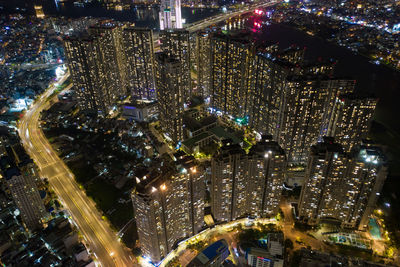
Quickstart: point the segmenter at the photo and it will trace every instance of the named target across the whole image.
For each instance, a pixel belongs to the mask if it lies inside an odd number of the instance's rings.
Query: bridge
[[[191,24],[187,24],[183,27],[185,28],[191,32],[195,32],[203,29],[215,24],[219,23],[228,19],[234,17],[247,13],[252,12],[257,9],[265,7],[272,6],[280,2],[279,0],[271,0],[273,1],[262,2],[258,2],[251,5],[247,5],[243,8],[239,10],[235,11],[229,11],[226,13],[219,14]]]
[[[255,9],[271,6],[281,2],[281,0],[271,0],[273,1],[259,2],[255,3],[251,5],[247,5],[243,8],[239,10],[235,11],[229,11],[226,13],[219,14],[190,24],[185,24],[184,27],[186,29],[190,32],[194,32],[202,30],[212,25],[217,24],[221,22],[237,16],[251,12],[254,12]],[[154,32],[153,35],[154,45],[154,49],[156,52],[160,51],[159,32]]]

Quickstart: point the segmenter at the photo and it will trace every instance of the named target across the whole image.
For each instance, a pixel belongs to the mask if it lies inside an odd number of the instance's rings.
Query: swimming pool
[[[382,238],[381,235],[380,229],[376,221],[376,219],[370,218],[369,223],[370,229],[370,233],[372,237],[376,239],[380,239]]]

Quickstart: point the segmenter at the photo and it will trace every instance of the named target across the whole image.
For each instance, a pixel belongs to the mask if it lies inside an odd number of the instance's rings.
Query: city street
[[[74,178],[73,174],[59,157],[45,137],[39,125],[41,111],[50,107],[49,98],[56,88],[53,84],[49,89],[40,96],[34,103],[19,122],[19,134],[26,150],[33,159],[39,168],[41,177],[48,178],[50,184],[65,207],[70,213],[73,219],[83,236],[88,247],[94,256],[97,263],[102,266],[138,266],[134,257],[123,244],[118,239],[117,235],[111,228],[108,223],[103,220],[101,214],[97,209],[93,201],[87,197],[84,191],[80,189]],[[57,83],[61,84],[70,76],[67,74]],[[57,96],[54,96],[54,102],[55,100]]]
[[[301,247],[305,247],[309,246],[313,249],[327,252],[328,251],[332,251],[332,247],[330,247],[321,241],[303,232],[299,231],[294,228],[294,223],[295,221],[293,217],[292,209],[291,205],[287,202],[283,201],[280,206],[281,209],[284,215],[284,220],[281,224],[283,233],[284,233],[285,239],[288,238],[293,241],[294,249],[300,249]],[[296,242],[296,240],[300,240],[305,243],[303,245]]]
[[[237,245],[234,237],[237,233],[237,231],[233,231],[234,226],[242,225],[242,227],[247,227],[248,220],[249,219],[246,218],[215,226],[214,228],[209,228],[190,238],[186,240],[181,242],[176,249],[170,252],[164,259],[159,266],[162,267],[167,266],[168,262],[175,257],[178,256],[181,262],[182,266],[186,265],[197,255],[187,250],[187,245],[191,243],[195,243],[199,241],[215,242],[221,239],[225,239],[229,245],[231,253],[230,259],[235,263],[238,259],[236,255],[233,250],[237,248]],[[254,220],[253,225],[260,223],[267,224],[271,223],[275,224],[277,223],[275,219],[265,219],[262,218]]]
[[[207,229],[183,242],[179,245],[177,249],[168,254],[159,267],[166,266],[168,262],[176,256],[178,256],[183,267],[186,265],[197,255],[194,253],[186,249],[189,243],[194,243],[201,241],[214,242],[222,238],[226,240],[232,249],[237,247],[234,236],[238,233],[236,231],[232,231],[232,228],[240,224],[244,227],[246,227],[246,223],[249,219],[242,219],[220,225]],[[284,221],[277,221],[274,219],[258,219],[254,220],[253,225],[260,223],[267,224],[272,223],[280,227],[284,234],[284,238],[292,240],[295,250],[309,246],[313,249],[328,252],[332,252],[336,249],[327,245],[321,241],[303,232],[299,231],[294,228],[294,220],[290,204],[285,201],[280,206],[284,214]],[[296,240],[302,240],[302,244],[297,243]],[[234,256],[233,260],[237,260],[235,256]]]

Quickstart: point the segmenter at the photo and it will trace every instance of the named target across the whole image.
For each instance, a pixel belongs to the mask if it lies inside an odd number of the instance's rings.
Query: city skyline
[[[13,266],[20,262],[25,265],[106,266],[298,266],[319,265],[329,262],[334,265],[391,266],[400,264],[397,211],[399,204],[397,191],[398,137],[396,119],[396,81],[400,81],[396,68],[397,14],[400,10],[392,0],[385,2],[388,15],[378,11],[384,4],[311,2],[274,2],[228,3],[220,10],[222,3],[161,0],[158,19],[160,31],[149,22],[157,18],[153,2],[137,2],[137,12],[146,7],[151,14],[144,26],[136,19],[124,19],[132,10],[133,4],[122,0],[99,3],[81,1],[58,3],[57,10],[82,10],[76,17],[53,15],[48,3],[0,5],[5,12],[0,23],[0,82],[3,86],[0,119],[0,219],[1,264]],[[98,13],[120,12],[121,18],[116,20],[107,15],[100,18],[81,16],[95,7]],[[192,14],[188,24],[181,15],[189,10]],[[198,14],[191,10],[207,7]],[[205,15],[211,7],[218,11]]]

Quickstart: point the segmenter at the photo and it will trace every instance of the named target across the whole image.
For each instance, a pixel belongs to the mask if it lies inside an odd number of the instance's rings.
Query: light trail
[[[102,266],[139,266],[134,258],[132,258],[130,252],[118,239],[115,233],[108,224],[101,217],[101,213],[97,210],[93,201],[86,196],[85,192],[80,189],[74,178],[73,174],[59,157],[48,141],[39,127],[40,111],[51,107],[47,98],[53,93],[56,87],[52,85],[42,96],[37,98],[37,100],[26,113],[19,123],[19,133],[23,144],[39,168],[41,177],[46,177],[57,195],[62,199],[62,202],[78,227],[90,249]],[[61,79],[60,84],[65,81],[68,76],[68,74]]]

